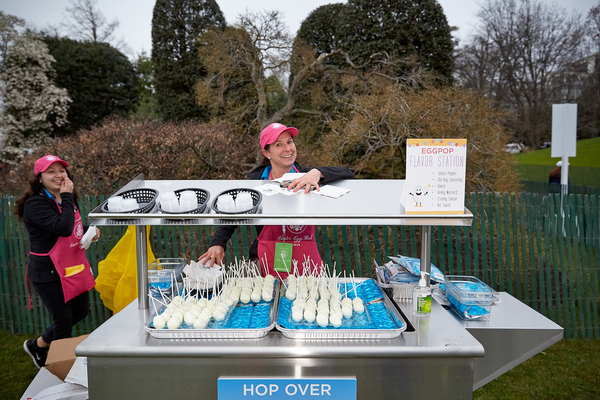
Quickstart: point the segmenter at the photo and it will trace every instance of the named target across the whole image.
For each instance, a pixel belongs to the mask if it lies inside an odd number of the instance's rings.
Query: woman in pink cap
[[[30,181],[30,188],[16,203],[16,214],[24,222],[30,238],[30,255],[27,267],[27,279],[32,282],[42,301],[52,316],[54,322],[40,337],[26,341],[23,345],[24,349],[32,358],[36,366],[40,368],[45,365],[48,346],[53,340],[72,337],[72,327],[87,316],[89,305],[88,292],[95,284],[91,269],[85,257],[85,249],[80,248],[80,241],[87,229],[83,224],[77,202],[77,196],[67,162],[55,156],[47,155],[35,161],[34,175]],[[93,242],[99,238],[100,232],[96,227]]]
[[[265,158],[263,164],[248,173],[247,179],[273,180],[281,177],[287,173],[305,173],[304,175],[292,181],[288,188],[291,190],[309,192],[312,185],[317,191],[324,184],[343,179],[353,179],[354,175],[349,169],[342,167],[301,167],[296,161],[296,147],[293,138],[299,133],[296,128],[277,123],[272,123],[261,132],[260,141],[261,150]],[[291,259],[297,260],[299,266],[308,255],[313,265],[320,267],[321,261],[314,236],[315,226],[293,226],[256,226],[258,236],[249,250],[249,259],[254,260],[260,260],[263,270],[273,275],[279,275],[284,279],[291,270]],[[208,251],[199,257],[200,261],[209,267],[215,264],[222,264],[225,254],[226,245],[236,228],[235,226],[222,226],[217,229]],[[282,258],[283,262],[274,262]]]

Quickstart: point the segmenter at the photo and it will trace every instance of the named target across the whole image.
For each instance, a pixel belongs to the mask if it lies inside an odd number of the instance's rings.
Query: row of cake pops
[[[199,287],[184,288],[185,295],[178,295],[170,299],[163,296],[162,301],[154,299],[163,305],[164,309],[153,318],[153,326],[157,329],[178,329],[183,325],[192,326],[196,329],[204,329],[211,320],[222,322],[234,306],[239,302],[246,304],[272,301],[276,279],[272,276],[262,277],[255,263],[243,261],[239,264],[236,260],[236,264],[232,264],[227,271],[222,285],[215,294],[209,297],[202,295],[207,293],[206,286],[202,292]]]
[[[305,321],[309,323],[317,323],[320,327],[332,326],[338,329],[342,324],[342,320],[351,318],[354,313],[361,314],[365,311],[362,299],[357,294],[356,289],[360,284],[356,285],[356,280],[352,278],[352,289],[354,293],[354,299],[348,298],[348,291],[343,293],[338,289],[340,276],[332,275],[326,266],[316,269],[307,268],[305,264],[301,275],[293,274],[289,275],[284,283],[285,289],[285,297],[293,303],[291,311],[293,322],[298,323]]]

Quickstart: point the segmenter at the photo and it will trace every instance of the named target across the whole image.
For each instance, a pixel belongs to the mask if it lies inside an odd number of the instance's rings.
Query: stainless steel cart
[[[470,226],[473,216],[467,209],[463,215],[407,216],[400,202],[404,182],[399,180],[348,180],[334,183],[351,191],[338,199],[309,194],[288,196],[283,202],[280,196],[265,196],[258,214],[234,216],[211,213],[184,215],[149,213],[132,220],[130,215],[103,213],[98,207],[89,214],[90,223],[98,225],[136,225],[138,249],[138,299],[93,332],[77,349],[77,355],[87,357],[90,399],[139,398],[155,397],[229,400],[231,382],[241,382],[248,391],[244,397],[288,399],[304,398],[299,391],[261,392],[258,388],[277,387],[277,383],[315,385],[321,388],[350,383],[344,398],[371,399],[396,398],[471,398],[473,390],[562,338],[562,328],[509,296],[498,306],[510,315],[515,308],[529,320],[535,314],[536,328],[532,331],[528,321],[509,319],[496,326],[495,309],[485,330],[474,321],[466,324],[434,302],[430,318],[415,318],[410,313],[410,307],[403,308],[415,330],[402,332],[402,336],[392,339],[356,340],[291,340],[275,330],[258,339],[195,339],[165,340],[151,337],[142,327],[150,315],[147,297],[146,226],[166,224],[211,225],[235,224],[240,225],[334,225],[412,225],[421,227],[423,264],[429,266],[431,226]],[[145,181],[141,175],[119,191],[145,187],[164,191],[195,187],[208,190],[213,198],[226,189],[261,186],[265,181]],[[532,338],[514,352],[494,346],[494,332],[502,334],[515,329],[521,332],[515,339]],[[501,362],[496,358],[499,351],[503,354]],[[504,343],[509,348],[515,344]]]

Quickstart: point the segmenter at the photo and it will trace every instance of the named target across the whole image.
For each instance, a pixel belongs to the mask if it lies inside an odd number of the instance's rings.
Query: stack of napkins
[[[88,249],[92,241],[92,240],[96,233],[96,227],[97,226],[93,225],[89,227],[87,231],[83,236],[80,241],[80,248],[83,249]]]
[[[195,261],[192,261],[184,267],[183,272],[187,275],[184,279],[184,283],[186,287],[200,289],[198,290],[212,289],[221,285],[223,280],[223,272],[222,267],[218,265],[214,265],[210,268],[206,267],[202,264]]]
[[[347,193],[351,190],[344,188],[342,188],[330,185],[326,185],[321,187],[320,186],[320,191],[316,192],[316,190],[314,193],[333,198],[338,198]]]

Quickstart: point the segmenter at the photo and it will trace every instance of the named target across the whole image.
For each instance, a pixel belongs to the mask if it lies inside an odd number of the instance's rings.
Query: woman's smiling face
[[[291,135],[288,131],[284,131],[275,142],[269,145],[267,149],[262,150],[263,154],[270,159],[272,167],[278,169],[290,169],[296,160],[296,149],[295,144]]]
[[[67,172],[65,166],[58,162],[55,162],[48,167],[46,171],[42,172],[40,177],[40,181],[45,188],[51,193],[60,193],[61,184],[66,176],[67,178]]]

